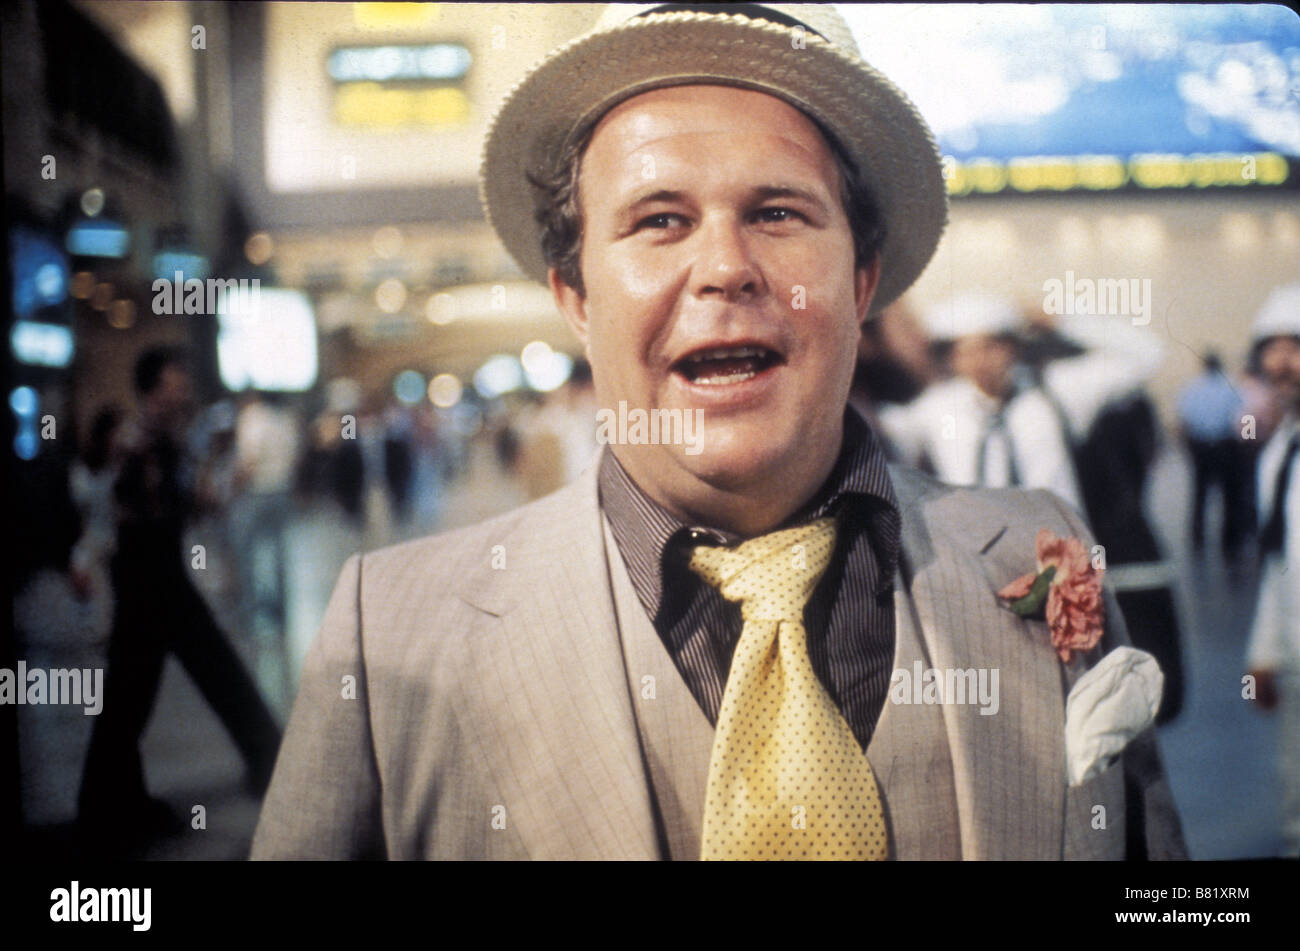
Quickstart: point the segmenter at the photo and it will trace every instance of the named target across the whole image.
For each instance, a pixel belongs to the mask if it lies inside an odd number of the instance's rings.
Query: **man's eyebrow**
[[[625,213],[629,213],[644,205],[659,202],[678,202],[686,200],[686,196],[684,192],[668,189],[659,189],[652,192],[631,196],[630,200],[623,204],[621,210]]]
[[[800,199],[818,205],[825,206],[826,198],[817,192],[801,187],[789,185],[774,185],[759,186],[755,191],[756,197],[761,200],[776,198],[791,198]]]
[[[777,198],[790,198],[803,200],[816,205],[825,206],[826,198],[817,192],[806,188],[785,184],[769,184],[756,187],[752,192],[754,200],[762,201]],[[625,213],[630,213],[644,205],[659,202],[678,202],[687,200],[687,194],[681,191],[669,189],[658,189],[651,192],[632,196],[630,200],[623,205],[621,210]]]

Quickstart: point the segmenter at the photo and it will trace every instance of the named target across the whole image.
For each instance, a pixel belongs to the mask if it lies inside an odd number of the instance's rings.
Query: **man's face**
[[[1292,336],[1277,336],[1268,341],[1260,351],[1260,365],[1263,375],[1277,390],[1283,403],[1289,407],[1300,407],[1300,337]]]
[[[988,334],[974,334],[959,338],[954,343],[951,356],[953,372],[970,380],[985,394],[999,399],[1006,394],[1010,381],[1010,372],[1016,357],[1015,347],[1003,338]]]
[[[179,426],[184,422],[190,411],[192,402],[192,389],[189,373],[182,367],[176,364],[170,364],[162,370],[157,386],[147,396],[147,411],[162,423],[169,426]]]
[[[586,297],[551,277],[558,303],[587,347],[600,407],[614,409],[704,411],[697,455],[682,445],[617,445],[612,448],[641,488],[679,514],[702,516],[739,531],[761,531],[791,511],[824,481],[838,452],[860,331],[879,272],[855,267],[853,239],[841,200],[839,173],[825,139],[807,117],[781,100],[752,91],[717,85],[658,89],[627,100],[601,118],[583,158],[579,186],[583,217],[581,267]]]

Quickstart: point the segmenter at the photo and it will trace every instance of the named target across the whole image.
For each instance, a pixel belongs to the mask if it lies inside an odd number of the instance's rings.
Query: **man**
[[[941,480],[959,485],[1012,486],[1049,489],[1081,511],[1086,507],[1071,453],[1072,442],[1083,439],[1107,404],[1138,389],[1160,366],[1164,350],[1156,336],[1131,326],[1127,320],[1092,316],[1055,318],[1050,325],[1054,336],[1074,351],[1072,356],[1050,360],[1041,370],[1041,382],[1023,378],[1022,356],[1029,326],[1015,302],[1003,296],[968,290],[932,306],[923,313],[926,332],[944,353],[952,378],[934,385],[913,402],[886,413],[882,421],[911,463],[927,461]]]
[[[931,256],[945,222],[945,195],[934,141],[903,94],[859,60],[845,24],[830,6],[741,4],[724,13],[615,5],[591,34],[548,57],[512,92],[494,121],[485,150],[483,190],[491,222],[527,273],[547,282],[590,359],[598,404],[703,421],[701,440],[628,438],[607,447],[596,466],[561,491],[485,524],[349,560],[303,674],[303,685],[253,846],[253,857],[528,858],[963,858],[1182,855],[1181,838],[1149,730],[1115,764],[1067,791],[1064,690],[1085,671],[1080,657],[1063,669],[1040,622],[1024,622],[998,604],[996,589],[1033,566],[1034,533],[1085,534],[1077,517],[1047,494],[960,492],[886,465],[871,430],[846,406],[863,320],[907,289]],[[988,706],[885,703],[893,670],[923,664],[927,667],[1000,670],[1005,688]],[[1096,805],[1110,818],[1094,833],[1087,818]],[[1112,610],[1107,643],[1124,639]],[[525,210],[537,206],[541,241]]]
[[[1300,685],[1300,601],[1294,568],[1300,564],[1300,479],[1295,473],[1300,452],[1300,284],[1274,289],[1256,319],[1251,364],[1271,385],[1285,416],[1259,453],[1257,475],[1262,576],[1246,661],[1256,688],[1256,697],[1262,710],[1277,709],[1280,717],[1278,766],[1282,789],[1282,814],[1284,855],[1300,857]]]
[[[1241,504],[1240,469],[1236,463],[1240,442],[1240,421],[1243,411],[1243,401],[1240,393],[1224,373],[1221,360],[1216,353],[1210,352],[1203,357],[1203,372],[1180,391],[1177,406],[1179,427],[1192,459],[1194,477],[1192,536],[1193,546],[1199,551],[1204,543],[1204,518],[1211,489],[1220,488],[1223,507],[1221,548],[1228,561],[1234,558],[1243,535]]]
[[[125,426],[120,471],[114,489],[118,513],[117,542],[110,565],[116,605],[109,645],[103,709],[96,719],[85,766],[79,800],[79,818],[89,850],[114,854],[143,845],[152,837],[186,828],[164,803],[149,797],[138,744],[153,708],[167,652],[174,652],[232,737],[248,765],[250,787],[257,793],[266,788],[279,744],[279,729],[233,649],[228,645],[190,577],[189,561],[182,547],[184,526],[195,505],[186,470],[182,434],[191,406],[190,378],[181,351],[154,347],[142,353],[135,364],[134,385],[141,411]]]

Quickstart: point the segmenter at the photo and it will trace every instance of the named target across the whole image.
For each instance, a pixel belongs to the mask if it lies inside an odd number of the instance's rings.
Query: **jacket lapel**
[[[909,471],[890,467],[903,516],[901,572],[904,584],[895,600],[900,614],[908,611],[919,626],[929,656],[938,672],[985,668],[998,673],[998,710],[992,714],[982,713],[979,703],[942,705],[952,758],[961,832],[962,856],[966,859],[1048,859],[1061,857],[1064,777],[1064,697],[1059,664],[1042,622],[1024,622],[999,604],[995,591],[1027,569],[1024,561],[1032,556],[1032,535],[1038,526],[1009,531],[1005,506],[994,505],[974,493],[940,485]]]
[[[514,827],[532,858],[647,859],[658,857],[648,782],[641,756],[617,632],[598,504],[595,466],[571,485],[531,506],[500,541],[504,568],[479,570],[467,578],[460,594],[462,600],[498,619],[501,649],[490,654],[495,670],[485,672],[508,700],[474,716],[508,718],[514,738],[507,748],[482,749],[485,762],[505,795],[513,800]]]

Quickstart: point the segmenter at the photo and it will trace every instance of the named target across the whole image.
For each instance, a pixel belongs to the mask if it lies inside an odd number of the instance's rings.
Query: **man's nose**
[[[693,275],[694,293],[698,296],[715,296],[730,301],[757,296],[763,289],[763,279],[760,267],[744,232],[743,223],[732,218],[720,216],[705,222],[697,234],[698,255]]]

